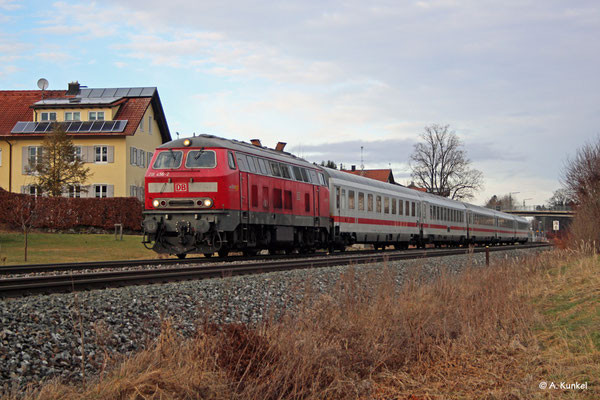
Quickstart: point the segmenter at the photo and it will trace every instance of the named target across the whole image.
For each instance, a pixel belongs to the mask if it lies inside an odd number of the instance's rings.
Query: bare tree
[[[51,196],[61,196],[64,190],[71,186],[80,185],[85,182],[89,174],[89,168],[85,167],[83,161],[75,154],[75,147],[63,127],[56,123],[53,130],[44,137],[42,148],[42,153],[41,160],[33,165],[33,170],[37,173],[36,178],[36,184],[44,193],[48,193]]]
[[[558,207],[572,206],[574,202],[570,195],[569,191],[564,188],[560,188],[553,193],[552,197],[547,200],[547,205],[548,203],[549,208]]]
[[[426,127],[421,136],[422,142],[415,144],[413,153],[410,157],[411,176],[418,185],[426,188],[428,192],[458,200],[467,200],[473,198],[475,193],[483,188],[483,174],[472,167],[461,142],[454,131],[449,130],[449,125],[441,125],[433,124]]]
[[[577,204],[581,204],[591,199],[597,199],[600,194],[600,137],[593,143],[589,143],[578,149],[575,158],[567,160],[561,180],[561,182],[566,190],[566,194]]]

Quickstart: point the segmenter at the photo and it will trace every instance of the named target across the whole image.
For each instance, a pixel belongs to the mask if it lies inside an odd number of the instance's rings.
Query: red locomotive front
[[[152,244],[152,249],[160,253],[175,254],[182,258],[189,253],[202,253],[209,256],[216,252],[223,256],[232,250],[240,250],[248,254],[254,254],[261,249],[276,249],[308,251],[326,246],[329,229],[327,184],[323,175],[316,167],[288,153],[206,135],[178,140],[159,146],[152,159],[145,178],[144,244]]]

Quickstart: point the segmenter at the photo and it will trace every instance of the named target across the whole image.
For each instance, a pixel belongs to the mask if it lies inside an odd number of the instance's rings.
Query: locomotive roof
[[[317,167],[311,163],[290,153],[253,145],[248,143],[231,139],[222,138],[214,135],[202,134],[198,136],[179,139],[168,142],[158,147],[158,149],[177,148],[185,148],[183,142],[187,139],[191,140],[192,144],[188,147],[224,148],[236,151],[240,151],[249,154],[268,158],[283,162],[287,162],[315,169]]]

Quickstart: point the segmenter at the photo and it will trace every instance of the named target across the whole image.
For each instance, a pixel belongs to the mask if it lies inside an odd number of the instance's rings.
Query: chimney
[[[250,140],[252,144],[253,145],[258,147],[262,147],[261,141],[258,139],[252,139]]]
[[[356,171],[356,165],[351,165],[351,171]]]
[[[79,94],[80,89],[80,85],[78,81],[73,81],[75,82],[70,82],[68,85],[68,90],[66,94],[67,95],[72,95],[74,96]]]
[[[278,151],[282,152],[285,147],[287,143],[285,142],[278,142],[275,148],[276,151]]]

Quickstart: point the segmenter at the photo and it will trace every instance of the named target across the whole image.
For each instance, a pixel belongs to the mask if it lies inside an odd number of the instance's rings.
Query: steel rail
[[[270,272],[295,269],[312,268],[352,264],[361,264],[388,261],[437,257],[468,254],[471,249],[457,248],[453,249],[430,249],[406,252],[383,253],[364,255],[350,255],[343,257],[327,257],[315,259],[297,259],[277,261],[268,261],[264,263],[251,263],[226,266],[221,265],[207,266],[198,265],[194,266],[168,268],[164,269],[107,271],[89,273],[34,276],[15,278],[0,279],[0,297],[12,297],[44,293],[70,292],[97,288],[118,287],[140,284],[161,283],[184,280],[203,279]],[[479,247],[472,250],[475,253],[490,251],[501,251],[539,247],[539,243],[515,246]]]

